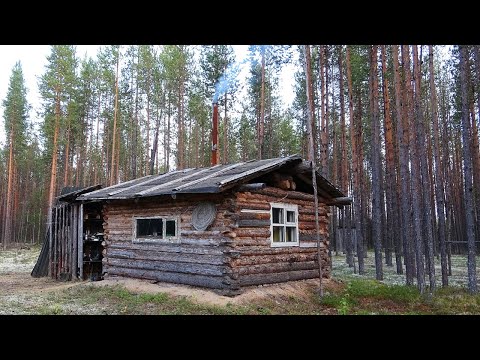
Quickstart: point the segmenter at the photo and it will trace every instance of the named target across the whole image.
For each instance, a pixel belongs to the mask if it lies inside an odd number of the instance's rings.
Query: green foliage
[[[17,62],[13,67],[11,75],[6,97],[3,101],[2,104],[4,108],[4,115],[3,113],[5,127],[6,141],[7,148],[10,144],[10,136],[13,132],[13,142],[15,157],[17,161],[24,161],[25,157],[25,152],[27,144],[27,136],[30,129],[30,125],[28,121],[30,106],[27,101],[27,91],[24,80],[22,67],[20,62]]]

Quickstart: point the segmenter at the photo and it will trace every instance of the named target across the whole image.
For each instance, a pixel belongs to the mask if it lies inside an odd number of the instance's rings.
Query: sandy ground
[[[274,284],[259,286],[254,286],[246,288],[242,294],[232,297],[220,295],[211,290],[185,285],[156,282],[146,280],[117,277],[94,282],[88,281],[59,282],[48,278],[32,278],[29,273],[17,272],[15,273],[4,273],[0,274],[0,296],[33,293],[44,293],[64,289],[75,286],[113,286],[118,285],[123,286],[130,291],[134,293],[166,293],[173,296],[183,296],[197,303],[204,304],[224,306],[228,304],[246,304],[253,300],[268,299],[275,301],[284,298],[294,297],[307,299],[309,297],[307,290],[318,287],[318,279],[304,280],[278,284]],[[329,285],[329,280],[325,280],[325,285]]]
[[[119,277],[112,278],[90,283],[95,286],[105,286],[120,285],[135,293],[166,293],[173,296],[184,296],[195,302],[199,303],[224,306],[228,304],[245,304],[251,301],[268,298],[274,300],[284,297],[288,298],[290,297],[303,298],[307,299],[308,295],[307,289],[318,287],[318,279],[313,279],[287,282],[287,283],[263,285],[245,288],[242,294],[232,297],[220,295],[210,290],[185,285],[166,283]],[[325,286],[330,280],[324,280]]]

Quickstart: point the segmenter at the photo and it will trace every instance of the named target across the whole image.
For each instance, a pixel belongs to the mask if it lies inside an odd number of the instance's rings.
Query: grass
[[[0,273],[19,272],[30,272],[33,268],[38,258],[41,249],[41,245],[37,244],[32,245],[23,245],[22,247],[18,246],[14,248],[9,249],[0,251]]]
[[[73,286],[46,292],[24,293],[2,293],[0,288],[0,314],[23,314],[56,315],[72,314],[95,315],[107,314],[120,315],[281,315],[375,315],[395,314],[410,315],[430,314],[434,315],[469,314],[480,314],[480,295],[469,294],[459,279],[465,275],[465,257],[452,257],[453,276],[449,279],[452,286],[445,288],[438,287],[435,296],[421,295],[415,286],[404,286],[404,275],[397,275],[394,267],[384,267],[384,281],[374,280],[373,253],[366,260],[366,275],[362,276],[353,273],[353,269],[345,265],[344,257],[333,257],[333,280],[325,284],[325,296],[319,298],[315,284],[305,288],[305,296],[278,295],[255,299],[246,304],[237,304],[229,303],[225,306],[201,304],[186,296],[175,296],[164,293],[135,293],[121,286],[95,286],[84,283],[79,283]],[[28,249],[17,249],[0,252],[0,277],[2,272],[29,272],[38,258],[39,246]]]

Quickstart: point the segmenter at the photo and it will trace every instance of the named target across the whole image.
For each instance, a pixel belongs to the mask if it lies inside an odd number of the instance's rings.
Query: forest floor
[[[225,315],[244,314],[258,315],[263,314],[331,315],[338,314],[480,314],[480,295],[469,295],[463,287],[455,286],[437,290],[435,297],[419,294],[415,287],[404,286],[404,276],[394,274],[396,268],[384,267],[385,279],[382,283],[374,280],[373,253],[366,260],[366,276],[353,275],[353,269],[345,265],[344,256],[334,256],[333,279],[324,281],[325,295],[321,300],[318,295],[318,279],[307,280],[252,287],[235,297],[222,296],[212,291],[188,286],[121,278],[113,278],[101,281],[58,282],[47,278],[32,278],[30,274],[41,248],[34,246],[0,251],[0,314],[204,314],[221,314]],[[453,257],[451,284],[462,285],[464,257]]]

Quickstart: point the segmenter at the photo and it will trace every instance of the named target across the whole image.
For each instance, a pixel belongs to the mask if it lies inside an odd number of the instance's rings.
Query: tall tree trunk
[[[353,172],[352,170],[354,181],[353,189],[354,199],[354,214],[355,230],[357,242],[358,271],[361,276],[365,272],[364,267],[363,239],[361,220],[362,213],[361,212],[361,201],[360,176],[361,176],[359,167],[360,167],[359,155],[357,151],[358,146],[357,142],[357,138],[354,134],[354,130],[355,126],[354,121],[353,93],[351,69],[350,54],[350,49],[347,45],[346,54],[347,80],[348,88],[349,107],[350,125],[351,132],[352,154]],[[352,246],[351,239],[348,239],[347,246]],[[347,247],[347,258],[349,255]],[[351,262],[353,267],[353,257]]]
[[[70,120],[69,123],[67,127],[66,141],[65,150],[64,169],[64,176],[63,187],[67,187],[69,183],[68,174],[69,176],[69,160],[70,140]]]
[[[377,46],[373,45],[371,49],[370,61],[371,81],[370,98],[371,96],[371,112],[373,139],[372,158],[373,162],[372,167],[372,235],[374,243],[375,258],[376,276],[376,280],[383,280],[382,245],[382,232],[381,221],[382,213],[380,196],[382,196],[380,178],[381,165],[380,142],[380,123],[378,105],[378,85],[377,62]]]
[[[325,91],[325,54],[325,45],[320,45],[319,51],[320,51],[319,57],[320,89],[320,93],[321,107],[319,125],[319,140],[320,166],[320,173],[324,176],[326,176],[326,171],[325,167],[326,158],[324,161],[324,156],[326,156],[326,152],[324,152],[325,142],[326,142],[325,137],[326,122],[325,99],[326,98]]]
[[[9,154],[8,173],[8,177],[6,195],[6,203],[4,220],[3,245],[4,251],[7,247],[7,243],[11,242],[12,232],[12,221],[13,223],[12,208],[13,182],[14,168],[13,164],[14,158],[13,154],[14,152],[14,142],[15,138],[14,133],[14,119],[11,119],[11,123],[9,145]]]
[[[117,125],[117,121],[118,99],[118,76],[119,66],[120,52],[118,52],[117,58],[116,71],[115,94],[114,118],[113,130],[112,135],[112,150],[111,155],[110,182],[110,186],[116,184],[115,173],[114,169],[115,161],[115,152]]]
[[[258,129],[258,160],[261,160],[263,155],[264,132],[264,128],[265,98],[265,50],[262,46],[261,57],[262,55],[261,62],[261,83],[260,106],[260,115]]]
[[[51,276],[52,274],[52,257],[53,253],[52,246],[52,217],[53,205],[56,189],[57,165],[58,137],[59,132],[61,111],[60,102],[60,90],[58,84],[55,90],[56,94],[55,111],[55,121],[53,141],[52,156],[51,170],[50,183],[49,191],[47,220],[48,226],[47,231],[49,231],[49,264],[48,275]]]
[[[435,192],[437,207],[436,206],[438,222],[438,235],[440,250],[441,262],[442,284],[443,287],[448,286],[448,271],[447,264],[446,241],[445,197],[443,171],[443,166],[440,154],[440,147],[441,145],[439,135],[438,115],[437,110],[437,99],[435,85],[433,58],[433,46],[429,44],[429,61],[430,83],[430,91],[432,111],[433,133],[433,148],[435,160]]]
[[[420,293],[424,293],[425,289],[425,280],[424,257],[422,232],[421,209],[421,177],[419,155],[420,157],[418,141],[420,141],[418,131],[414,131],[418,126],[415,122],[413,98],[413,90],[411,84],[410,55],[409,46],[402,46],[402,54],[405,76],[405,89],[404,94],[406,106],[406,120],[408,125],[412,130],[409,135],[411,156],[411,175],[412,197],[412,210],[413,236],[415,248],[416,273],[417,277],[417,285]]]
[[[342,46],[339,46],[338,69],[339,67],[339,90],[340,106],[341,128],[341,157],[340,164],[341,162],[340,175],[341,179],[340,181],[342,190],[346,195],[348,192],[349,177],[348,170],[348,163],[346,135],[345,113],[344,94],[343,62],[343,51]],[[351,243],[351,214],[350,209],[344,208],[343,215],[343,222],[342,224],[343,234],[342,238],[344,243],[346,238]],[[342,251],[344,246],[337,250]]]
[[[421,71],[419,63],[417,45],[413,45],[413,49],[415,88],[415,126],[417,130],[417,157],[420,167],[420,173],[416,175],[421,176],[421,185],[420,189],[423,200],[423,230],[422,238],[425,238],[426,246],[426,257],[428,268],[430,287],[430,291],[432,294],[435,290],[435,272],[433,240],[431,207],[429,203],[430,201],[430,188],[427,158],[427,150],[425,145],[426,141],[426,136],[425,125],[423,115],[423,110],[421,107]]]
[[[315,123],[314,112],[313,89],[311,70],[311,63],[310,48],[309,44],[304,46],[306,82],[307,94],[307,100],[309,112],[307,127],[309,142],[308,160],[311,161],[312,169],[312,179],[314,195],[315,210],[315,220],[317,243],[317,252],[319,272],[319,294],[321,298],[323,295],[323,284],[322,279],[323,275],[322,270],[322,265],[321,246],[319,225],[318,208],[318,199],[316,179],[316,170],[315,157],[313,133],[313,127]]]
[[[321,162],[322,175],[329,179],[330,177],[329,169],[328,164],[328,158],[329,136],[329,83],[328,68],[329,70],[328,61],[328,47],[324,46],[325,52],[324,65],[325,63],[325,109],[324,128],[321,134],[322,136],[322,146],[321,150],[322,154],[321,158]]]
[[[94,163],[94,170],[93,168],[94,174],[94,184],[98,184],[98,169],[101,165],[103,168],[103,161],[100,165],[98,162],[98,157],[97,159],[99,148],[99,130],[100,126],[101,108],[101,92],[99,92],[98,101],[98,113],[96,127],[96,133],[95,150],[96,160]]]
[[[474,210],[472,174],[471,133],[468,108],[468,100],[467,55],[467,50],[465,46],[460,45],[460,68],[461,90],[462,112],[462,144],[464,168],[465,214],[466,233],[468,252],[468,287],[470,293],[477,293],[477,283],[475,249],[474,216]]]
[[[401,205],[402,227],[402,234],[406,272],[406,285],[413,285],[413,279],[414,275],[413,266],[413,258],[410,249],[411,249],[410,226],[411,228],[409,199],[410,197],[408,161],[408,128],[404,129],[405,122],[403,118],[404,108],[406,105],[403,101],[401,85],[401,80],[398,56],[398,45],[393,45],[392,50],[394,70],[394,77],[395,97],[397,124],[397,136],[399,144],[400,183],[401,187],[400,192]]]
[[[149,109],[150,107],[150,96],[148,93],[147,98],[147,103],[146,112],[147,116],[146,123],[146,150],[145,155],[146,153],[145,168],[145,173],[143,174],[147,175],[148,174],[148,170],[147,170],[150,164],[150,113]],[[147,91],[149,91],[149,87],[147,84]]]
[[[177,169],[182,169],[185,167],[184,158],[184,152],[185,154],[184,145],[184,139],[183,116],[183,101],[184,81],[182,76],[180,81],[178,99],[178,148],[177,146],[178,154],[178,165]]]
[[[397,203],[397,198],[395,193],[396,181],[395,161],[394,160],[393,125],[390,110],[390,100],[388,90],[387,70],[386,59],[386,47],[384,44],[381,49],[382,71],[382,79],[384,107],[384,125],[385,147],[386,169],[386,177],[385,181],[386,187],[387,217],[386,222],[386,242],[385,255],[387,259],[387,264],[392,266],[392,260],[391,251],[394,244],[395,246],[395,254],[397,273],[403,274],[401,253],[398,239],[400,235],[399,226],[396,215]]]
[[[474,168],[474,174],[480,177],[480,152],[478,134],[478,128],[480,125],[480,114],[478,118],[478,125],[475,119],[472,123],[474,143],[474,155],[473,155],[476,160],[477,165],[477,169]],[[480,113],[480,50],[478,45],[474,45],[474,50],[475,66],[476,80],[477,108]],[[480,182],[478,179],[474,179],[475,190],[475,196],[476,218],[477,229],[476,240],[480,242]],[[472,98],[472,102],[474,101]]]

